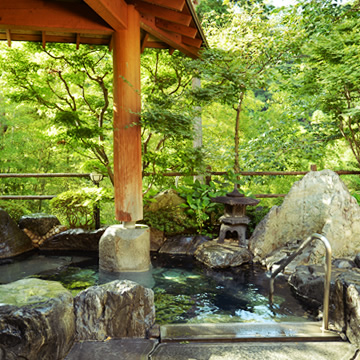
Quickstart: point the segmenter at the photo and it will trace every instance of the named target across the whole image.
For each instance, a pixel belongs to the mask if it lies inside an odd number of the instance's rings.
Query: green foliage
[[[148,211],[144,211],[144,219],[141,221],[146,224],[152,228],[162,231],[167,235],[172,235],[181,234],[187,232],[192,232],[196,227],[196,222],[184,212],[184,210],[178,207],[174,206],[175,207],[167,207],[160,209],[156,212]]]
[[[71,190],[60,194],[55,198],[50,201],[50,206],[52,211],[59,219],[63,223],[67,223],[72,228],[80,227],[83,228],[90,228],[94,226],[93,210],[96,205],[100,205],[102,200],[103,201],[109,200],[109,194],[102,188],[93,187],[93,188],[87,187],[89,188],[83,188],[76,190]]]
[[[65,44],[48,44],[45,51],[40,44],[28,43],[18,43],[10,49],[2,48],[0,52],[0,66],[2,70],[0,78],[0,83],[7,89],[5,98],[17,103],[25,103],[34,107],[37,113],[51,121],[52,127],[52,140],[72,152],[78,152],[82,157],[94,159],[106,169],[110,179],[113,178],[111,163],[109,152],[112,147],[111,141],[112,121],[112,76],[112,65],[110,52],[104,47],[92,47],[83,45],[75,52],[75,45]]]
[[[9,200],[0,200],[0,208],[6,211],[13,220],[17,223],[21,217],[21,216],[26,215],[31,213],[31,212],[24,204],[17,202]]]
[[[214,227],[221,211],[221,205],[218,204],[211,201],[212,198],[219,196],[225,195],[226,191],[225,189],[218,189],[214,182],[210,182],[209,185],[205,184],[201,184],[197,179],[195,182],[190,182],[185,185],[178,186],[177,190],[180,196],[186,199],[186,204],[179,205],[184,208],[187,215],[192,218],[196,218],[197,230],[200,234],[210,234],[214,231]]]

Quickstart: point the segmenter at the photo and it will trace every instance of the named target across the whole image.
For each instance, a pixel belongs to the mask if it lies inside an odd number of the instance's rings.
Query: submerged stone
[[[7,212],[1,209],[0,210],[0,258],[6,258],[13,257],[31,250],[33,250],[32,240],[21,230],[19,228],[13,219],[9,216]]]
[[[29,360],[48,359],[60,360],[64,358],[73,344],[75,335],[75,320],[73,308],[73,296],[60,283],[35,279],[24,279],[8,284],[0,286],[0,351],[1,359],[25,359]]]
[[[74,299],[76,319],[76,334],[78,340],[104,340],[109,337],[115,338],[130,337],[134,337],[145,338],[147,331],[151,328],[155,321],[154,294],[152,290],[144,287],[132,281],[125,280],[121,281],[114,281],[104,285],[91,287],[78,294]]]

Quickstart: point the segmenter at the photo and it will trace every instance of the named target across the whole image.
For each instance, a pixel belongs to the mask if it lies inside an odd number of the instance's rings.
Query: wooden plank
[[[185,0],[143,0],[146,2],[151,4],[156,5],[170,9],[176,10],[181,12],[183,9],[185,5]]]
[[[116,30],[127,29],[127,5],[124,0],[84,0],[94,11],[114,29]]]
[[[192,47],[200,48],[202,44],[202,40],[197,38],[191,38],[184,36],[182,36],[182,42],[187,45],[194,46]]]
[[[147,44],[149,38],[149,34],[147,32],[141,42],[141,52],[142,54]]]
[[[133,6],[128,6],[128,29],[114,32],[113,60],[114,64],[113,68],[114,74],[114,178],[115,210],[116,218],[121,221],[128,222],[140,220],[143,216],[142,191],[142,172],[141,149],[141,129],[139,123],[139,116],[141,108],[140,89],[140,18],[139,14]]]
[[[46,32],[44,31],[42,31],[42,46],[44,50],[46,46]]]
[[[141,24],[141,28],[156,38],[163,42],[167,44],[171,47],[179,50],[185,54],[193,58],[197,58],[199,57],[197,49],[189,47],[182,43],[181,36],[176,34],[167,32],[158,28],[155,24],[155,17],[151,16],[141,16],[140,22]]]
[[[56,197],[56,195],[8,195],[6,196],[0,196],[0,200],[47,200],[52,199]]]
[[[145,14],[155,16],[160,19],[167,20],[171,22],[188,26],[190,25],[192,19],[191,15],[184,14],[179,12],[167,9],[159,6],[148,4],[141,0],[137,0],[135,3],[136,8],[141,14]]]
[[[76,33],[81,32],[99,34],[111,34],[114,30],[88,6],[84,2],[76,3],[54,1],[32,0],[21,1],[17,0],[0,0],[0,28],[11,29],[23,29],[43,31],[68,31]]]
[[[90,174],[88,173],[37,173],[25,173],[21,174],[13,173],[0,173],[0,178],[41,178],[62,177],[88,177],[90,180]]]
[[[163,30],[169,31],[182,35],[186,36],[190,38],[195,38],[197,34],[197,29],[192,27],[186,26],[179,24],[175,24],[175,23],[160,19],[156,18],[155,19],[155,25],[159,28]]]
[[[6,29],[6,37],[8,45],[8,47],[11,47],[11,31],[8,29]]]
[[[72,43],[76,44],[76,34],[72,35],[48,35],[47,33],[46,40],[47,42]],[[12,34],[11,38],[14,41],[23,41],[40,42],[42,41],[42,37],[41,33],[37,34]],[[81,44],[100,45],[109,45],[111,40],[109,38],[105,38],[85,37],[81,36]],[[0,40],[7,40],[6,35],[0,34]]]

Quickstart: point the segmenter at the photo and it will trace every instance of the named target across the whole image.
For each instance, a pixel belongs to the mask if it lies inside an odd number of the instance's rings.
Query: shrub
[[[27,207],[26,207],[22,204],[18,202],[17,203],[10,200],[0,200],[0,208],[6,211],[12,219],[16,222],[18,222],[21,217],[21,216],[32,213],[31,212]]]
[[[50,207],[52,211],[59,219],[63,223],[67,223],[69,227],[74,228],[79,227],[88,229],[94,226],[93,212],[95,205],[100,206],[100,201],[110,200],[110,196],[103,188],[91,187],[87,187],[79,189],[67,191],[60,194],[50,201]]]

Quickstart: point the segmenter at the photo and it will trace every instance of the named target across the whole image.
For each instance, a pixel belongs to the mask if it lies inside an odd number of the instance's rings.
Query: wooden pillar
[[[128,5],[128,29],[115,32],[113,46],[114,96],[114,179],[115,201],[115,211],[117,220],[128,222],[132,222],[142,219],[143,215],[142,190],[141,134],[141,130],[139,124],[139,116],[141,108],[140,89],[140,17],[134,6]]]

